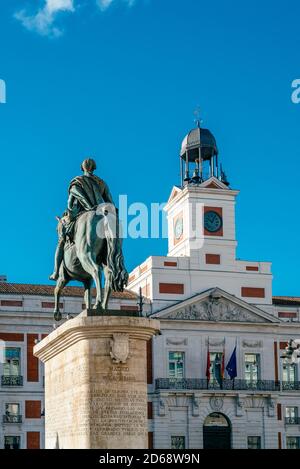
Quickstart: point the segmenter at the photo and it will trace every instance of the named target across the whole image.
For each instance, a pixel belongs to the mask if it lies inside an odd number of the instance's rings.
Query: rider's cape
[[[74,225],[77,218],[82,212],[93,209],[96,206],[104,202],[113,203],[108,187],[103,180],[94,175],[84,176],[74,177],[69,186],[69,194],[73,196],[71,206],[69,206],[69,221],[66,226],[66,236],[72,241]]]

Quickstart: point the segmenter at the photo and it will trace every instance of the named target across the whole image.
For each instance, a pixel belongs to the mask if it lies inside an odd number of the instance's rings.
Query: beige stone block
[[[110,316],[99,316],[87,317],[87,313],[83,312],[77,317],[66,322],[34,347],[34,354],[45,363],[45,408],[46,448],[101,448],[105,449],[122,448],[147,448],[147,370],[146,341],[159,332],[159,321],[146,318]]]

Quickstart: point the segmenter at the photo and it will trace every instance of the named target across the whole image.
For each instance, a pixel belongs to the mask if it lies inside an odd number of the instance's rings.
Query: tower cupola
[[[197,126],[188,133],[182,141],[180,153],[181,173],[181,185],[183,186],[189,184],[200,184],[207,179],[211,177],[214,177],[229,185],[221,166],[219,168],[218,155],[218,150],[216,140],[211,131],[200,127],[200,121],[197,119]],[[192,177],[190,174],[192,169],[193,170]]]

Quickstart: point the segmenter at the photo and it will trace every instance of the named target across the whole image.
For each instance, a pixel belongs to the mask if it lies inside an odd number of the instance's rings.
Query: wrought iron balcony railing
[[[8,415],[3,415],[3,423],[22,423],[22,415],[15,415],[12,414]]]
[[[298,381],[282,381],[282,389],[283,391],[287,391],[300,390],[300,382]]]
[[[178,378],[156,378],[155,386],[157,390],[206,390],[235,390],[258,391],[280,391],[280,381],[264,380],[250,381],[238,379],[231,380],[229,379],[225,379],[221,382],[204,379],[186,378],[188,379]]]
[[[23,386],[23,376],[10,376],[2,375],[1,380],[1,385],[4,386]]]
[[[300,425],[300,418],[298,417],[286,417],[285,420],[285,424],[288,425]]]

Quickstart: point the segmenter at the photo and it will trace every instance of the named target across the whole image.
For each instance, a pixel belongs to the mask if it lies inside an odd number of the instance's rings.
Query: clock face
[[[174,231],[175,237],[176,240],[180,239],[183,233],[183,219],[181,217],[176,220]]]
[[[217,212],[213,211],[207,211],[204,215],[204,228],[209,232],[213,233],[219,231],[222,227],[222,219],[220,215]]]

